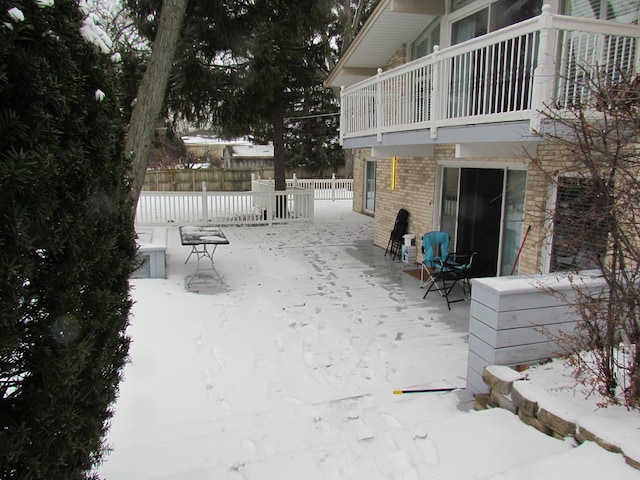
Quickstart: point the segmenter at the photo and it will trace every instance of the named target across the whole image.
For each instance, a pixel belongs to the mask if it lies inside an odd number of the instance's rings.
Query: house
[[[181,137],[186,149],[187,155],[192,158],[200,160],[212,164],[217,165],[221,164],[225,147],[233,145],[250,145],[250,142],[241,139],[237,140],[228,140],[220,139],[215,132],[208,130],[198,130],[189,133]]]
[[[555,146],[537,133],[551,127],[541,112],[550,106],[558,111],[581,102],[583,79],[595,69],[638,71],[640,0],[548,0],[544,6],[541,0],[382,0],[325,81],[326,86],[341,87],[340,141],[354,154],[354,210],[375,215],[374,243],[385,248],[399,208],[410,211],[408,232],[419,238],[426,232],[439,229],[450,233],[455,251],[478,251],[474,267],[476,276],[547,273],[581,265],[563,255],[563,245],[572,232],[556,232],[556,238],[549,238],[548,210],[563,215],[564,203],[558,200],[578,188],[568,172],[566,182],[549,182],[546,173],[553,175],[560,161]],[[543,169],[532,166],[534,158]]]
[[[274,150],[273,145],[263,145],[239,144],[237,145],[228,145],[224,148],[222,164],[223,168],[246,169],[252,169],[266,167],[273,167],[274,161]]]

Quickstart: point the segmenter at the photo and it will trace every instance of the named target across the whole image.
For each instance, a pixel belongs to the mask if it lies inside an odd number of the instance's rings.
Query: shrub
[[[57,0],[53,3],[31,0],[0,1],[0,23],[0,479],[70,479],[91,477],[91,467],[99,462],[104,452],[104,438],[130,342],[125,334],[130,308],[128,279],[135,266],[136,251],[128,180],[129,162],[121,153],[124,133],[111,60],[82,38],[80,30],[84,19],[76,0]]]

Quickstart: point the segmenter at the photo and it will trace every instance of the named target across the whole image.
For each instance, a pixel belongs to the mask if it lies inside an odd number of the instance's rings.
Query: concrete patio
[[[197,267],[193,257],[185,264],[191,248],[181,245],[177,226],[167,226],[166,279],[141,279],[132,281],[134,306],[130,329],[132,345],[108,441],[115,449],[100,472],[104,477],[137,479],[232,478],[240,464],[260,469],[279,464],[286,458],[316,457],[319,448],[345,463],[378,464],[377,470],[397,469],[392,460],[383,460],[392,437],[404,436],[402,450],[420,464],[430,461],[413,434],[413,425],[473,409],[473,396],[462,390],[428,400],[418,395],[392,395],[395,389],[465,387],[469,302],[455,303],[449,312],[445,299],[433,292],[424,300],[419,280],[403,271],[411,267],[385,254],[385,250],[372,244],[373,218],[352,212],[350,201],[316,202],[315,223],[244,227],[222,227],[231,244],[219,246],[213,257],[222,281],[210,270],[204,269],[185,287]],[[324,462],[296,466],[295,478],[319,478],[304,473],[328,468]],[[373,449],[362,458],[348,449]],[[359,478],[355,476],[328,474],[328,478]],[[376,436],[377,442],[361,443]]]

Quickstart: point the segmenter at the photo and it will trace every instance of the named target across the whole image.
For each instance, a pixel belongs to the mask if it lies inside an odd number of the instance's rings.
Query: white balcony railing
[[[376,76],[342,90],[341,97],[341,139],[374,135],[381,141],[383,133],[429,129],[432,138],[437,138],[437,127],[523,120],[529,120],[532,130],[538,130],[541,119],[540,112],[551,106],[558,109],[584,104],[588,99],[589,83],[595,73],[638,72],[640,26],[563,16],[549,13],[549,7],[545,6],[541,15],[523,22],[442,50],[435,48],[432,54],[385,72],[379,71]]]

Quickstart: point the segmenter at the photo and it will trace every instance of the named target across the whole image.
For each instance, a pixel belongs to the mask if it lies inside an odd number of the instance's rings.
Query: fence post
[[[332,195],[332,201],[335,201],[336,199],[336,178],[335,173],[332,173],[331,189]]]
[[[377,140],[378,142],[382,142],[382,131],[384,114],[383,109],[383,87],[381,83],[380,77],[383,71],[382,68],[378,68],[377,71],[375,87],[376,88],[375,93],[375,106],[376,110],[375,121],[376,123],[375,128]]]
[[[344,86],[341,86],[340,93],[340,105],[342,106],[340,110],[339,131],[339,143],[342,148],[344,141],[344,136],[346,129],[346,120],[345,109],[348,108],[347,103],[344,97]]]
[[[202,180],[202,211],[203,219],[204,223],[208,223],[209,219],[208,218],[208,214],[207,195],[206,182]]]
[[[433,139],[437,138],[437,129],[439,120],[441,120],[440,115],[440,73],[439,64],[437,60],[437,55],[439,50],[439,46],[435,45],[432,53],[433,65],[431,74],[432,88],[431,95],[429,99],[430,105],[430,112],[431,116],[430,121],[431,126],[430,131],[430,135]]]
[[[293,175],[293,188],[297,188],[297,177],[295,172]]]
[[[266,190],[267,196],[266,194],[267,200],[267,220],[269,225],[272,225],[273,221],[274,214],[274,210],[276,199],[275,191],[270,189]]]
[[[539,131],[541,127],[543,112],[546,107],[551,101],[552,97],[551,83],[552,73],[551,66],[549,60],[552,56],[550,53],[555,46],[550,36],[553,19],[551,15],[549,5],[544,5],[539,20],[540,31],[539,40],[537,64],[533,76],[533,89],[531,103],[531,107],[532,113],[530,121],[530,129],[535,132]]]

